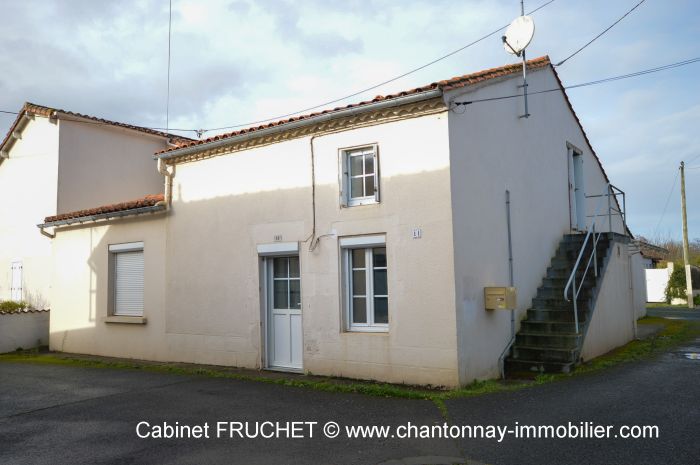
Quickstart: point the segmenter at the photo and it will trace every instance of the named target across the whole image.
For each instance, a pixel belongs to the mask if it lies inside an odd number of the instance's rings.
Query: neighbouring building
[[[523,118],[523,98],[501,98],[521,93],[520,63],[462,76],[363,102],[159,150],[158,165],[143,167],[149,176],[165,173],[153,196],[133,195],[91,211],[80,208],[48,216],[40,228],[54,235],[50,348],[54,350],[110,356],[284,370],[403,383],[455,386],[499,376],[503,362],[507,371],[567,371],[577,363],[608,351],[634,338],[639,291],[640,256],[632,251],[617,188],[611,185],[574,112],[548,57],[528,61],[529,118]],[[515,311],[485,310],[485,287],[517,287]],[[100,206],[97,198],[85,195],[83,199]]]
[[[168,135],[157,131],[62,110],[26,103],[21,109],[6,136],[0,145],[0,261],[0,300],[27,301],[32,308],[43,309],[50,307],[51,269],[51,240],[38,234],[36,229],[37,219],[120,200],[133,196],[142,196],[158,190],[162,184],[162,177],[153,168],[153,152],[168,148],[168,141],[183,142],[186,138]]]

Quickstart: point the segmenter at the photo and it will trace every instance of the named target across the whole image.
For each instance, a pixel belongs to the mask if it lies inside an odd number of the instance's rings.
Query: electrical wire
[[[205,132],[212,132],[251,126],[281,119],[304,113],[340,102],[378,88],[396,81],[435,64],[479,43],[505,29],[509,25],[503,25],[497,29],[457,49],[447,53],[429,62],[405,72],[399,75],[374,85],[341,97],[303,109],[265,119],[215,128],[196,129],[184,128],[168,128],[167,115],[166,116],[166,128],[150,127],[143,128],[160,131],[167,131],[194,132],[200,136]],[[555,2],[557,0],[549,0],[532,10],[527,14],[533,14]],[[168,66],[168,107],[165,112],[167,113],[169,109],[169,80],[170,58],[170,24],[169,27],[169,43],[168,47],[169,51]],[[0,111],[0,113],[13,114],[17,116],[18,112],[6,111]]]
[[[572,89],[590,86],[650,74],[662,71],[700,62],[700,57],[694,58],[652,68],[622,75],[614,76],[568,86],[564,86],[532,92],[528,92],[528,96]],[[522,97],[522,93],[501,96],[471,100],[462,102],[453,102],[454,105],[469,105],[475,103],[487,102]]]
[[[371,86],[354,92],[348,95],[296,111],[261,120],[254,121],[215,128],[209,128],[203,130],[209,132],[233,129],[241,127],[253,126],[257,124],[278,120],[331,105],[365,93],[396,81],[428,67],[454,55],[470,47],[479,43],[505,29],[509,25],[503,25],[497,29],[459,48],[437,58],[427,63],[412,69],[392,78],[386,80]],[[550,0],[527,13],[533,14],[554,2],[556,0]]]
[[[641,0],[641,1],[619,18],[612,24],[597,35],[592,39],[570,55],[563,60],[553,66],[557,67],[560,66],[586,48],[602,36],[619,23],[626,17],[630,14],[647,0]]]
[[[700,57],[696,57],[678,62],[630,73],[577,84],[532,92],[528,92],[528,96],[567,90],[584,87],[640,76],[680,67],[700,62]],[[481,99],[477,99],[461,102],[452,102],[456,107],[485,102],[496,101],[514,98],[522,98],[522,94],[520,93]],[[65,119],[79,123],[101,125],[111,125],[114,123],[95,121],[88,121],[81,119]],[[165,128],[158,128],[132,125],[135,127],[157,131],[163,130]],[[0,113],[19,115],[17,111],[0,110]],[[199,131],[194,129],[171,129],[171,131]],[[41,115],[34,115],[38,117],[45,117]]]
[[[169,0],[169,14],[168,37],[168,47],[167,70],[167,86],[166,109],[166,127],[165,131],[167,132],[169,127],[169,114],[170,92],[170,85],[171,63],[171,42],[172,20],[172,0]]]
[[[661,216],[655,228],[653,233],[652,238],[656,237],[658,230],[663,220],[673,193],[680,174],[680,170],[677,170],[674,180],[666,200]]]

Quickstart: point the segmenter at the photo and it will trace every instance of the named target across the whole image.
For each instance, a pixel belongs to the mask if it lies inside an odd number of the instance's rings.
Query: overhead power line
[[[171,46],[172,24],[172,0],[169,0],[169,14],[168,37],[167,62],[167,85],[166,108],[166,127],[165,131],[167,132],[169,127],[169,116],[170,94],[170,85],[171,63]]]
[[[630,14],[647,0],[642,0],[629,10],[612,24],[601,32],[588,42],[574,52],[563,60],[553,66],[560,66],[586,48],[602,36],[619,23],[626,17]]]
[[[665,65],[625,74],[567,86],[563,86],[539,91],[529,92],[528,95],[535,95],[561,91],[601,84],[614,81],[635,77],[681,67],[700,62],[700,57],[689,59]],[[457,106],[464,106],[476,103],[504,100],[514,98],[521,98],[523,94],[512,94],[507,95],[452,103]],[[108,125],[113,124],[97,121],[88,121],[80,119],[73,119],[72,121],[85,124]],[[17,111],[0,110],[0,113],[19,115]],[[136,126],[141,128],[159,131],[164,129],[159,128],[140,126]],[[193,129],[170,129],[173,131],[198,131]],[[44,117],[41,115],[34,115],[40,117]]]
[[[700,62],[700,57],[694,58],[652,68],[630,73],[572,85],[531,92],[528,92],[528,95],[534,95],[560,91],[590,86],[650,74],[691,64]],[[510,94],[508,95],[471,100],[460,102],[454,102],[454,105],[469,105],[475,103],[495,101],[508,99],[522,97],[522,94]]]
[[[471,42],[459,48],[434,59],[429,62],[407,71],[399,75],[376,84],[344,96],[309,107],[292,112],[264,119],[215,128],[191,129],[193,128],[169,128],[168,119],[168,115],[166,114],[166,127],[148,127],[147,129],[162,131],[167,131],[194,132],[200,135],[205,132],[212,132],[251,126],[290,117],[299,114],[304,113],[334,104],[365,93],[401,79],[435,64],[481,42],[505,29],[508,25],[506,24]],[[527,14],[533,14],[555,2],[557,0],[549,0],[532,10]],[[165,112],[169,114],[169,76],[168,79],[168,106]],[[0,111],[0,113],[12,114],[16,115],[18,112],[6,111]],[[170,31],[169,33],[169,51],[170,49]]]
[[[309,107],[296,111],[260,120],[243,123],[215,128],[209,128],[203,130],[209,132],[232,129],[240,127],[245,127],[272,121],[278,120],[324,107],[355,97],[388,84],[396,81],[433,65],[479,43],[505,29],[508,25],[506,24],[471,42],[459,48],[437,58],[429,62],[407,71],[399,75],[376,84],[344,96]],[[532,14],[546,7],[556,0],[551,0],[546,2],[527,13]]]
[[[655,238],[659,228],[663,220],[671,198],[675,188],[679,176],[680,170],[677,170],[674,180],[666,200],[661,216],[654,230],[652,237],[652,239]]]

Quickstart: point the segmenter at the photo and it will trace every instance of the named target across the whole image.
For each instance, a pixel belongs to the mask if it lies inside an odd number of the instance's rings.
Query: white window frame
[[[380,174],[379,163],[378,144],[374,143],[365,145],[340,149],[341,169],[342,176],[341,183],[341,205],[348,207],[380,203]],[[373,194],[360,197],[351,197],[352,193],[351,188],[351,178],[356,177],[364,177],[366,178],[372,176],[364,174],[364,162],[362,163],[363,171],[363,175],[352,175],[350,171],[351,167],[350,158],[357,155],[361,152],[369,152],[373,158],[374,174],[373,172],[374,190]]]
[[[109,258],[109,272],[108,276],[109,286],[109,294],[108,317],[117,317],[123,319],[143,319],[145,310],[145,261],[144,242],[130,242],[132,243],[112,244],[108,246]],[[116,255],[129,252],[142,252],[144,261],[144,274],[143,278],[144,284],[144,293],[141,311],[141,315],[118,313],[116,307]]]
[[[374,295],[374,284],[372,252],[373,248],[381,247],[386,248],[385,235],[373,235],[371,236],[351,237],[341,238],[340,243],[342,258],[344,288],[344,312],[345,330],[349,332],[389,332],[389,323],[374,323],[374,297],[389,297],[388,282],[387,278],[387,295]],[[365,291],[367,323],[354,323],[352,318],[353,310],[352,272],[353,272],[351,255],[353,250],[364,249],[365,257]],[[388,270],[388,255],[387,258],[387,266],[379,268]]]
[[[22,301],[24,297],[23,282],[23,261],[18,259],[11,262],[10,281],[11,292],[10,293],[10,299],[14,301]],[[18,282],[15,282],[16,272],[17,269]]]

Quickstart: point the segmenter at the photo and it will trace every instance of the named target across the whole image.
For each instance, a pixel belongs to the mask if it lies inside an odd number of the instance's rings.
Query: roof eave
[[[169,160],[194,154],[202,151],[224,147],[243,141],[254,138],[262,137],[277,133],[291,130],[336,119],[373,111],[399,106],[439,97],[443,94],[442,89],[438,88],[414,94],[372,103],[358,107],[347,108],[299,120],[245,133],[222,139],[161,153],[156,155],[159,159]]]
[[[166,211],[167,209],[166,205],[162,204],[152,206],[135,208],[131,209],[84,216],[49,222],[37,225],[39,229],[54,227],[68,226],[80,223],[92,223],[103,220],[113,219],[146,214],[152,214]]]

